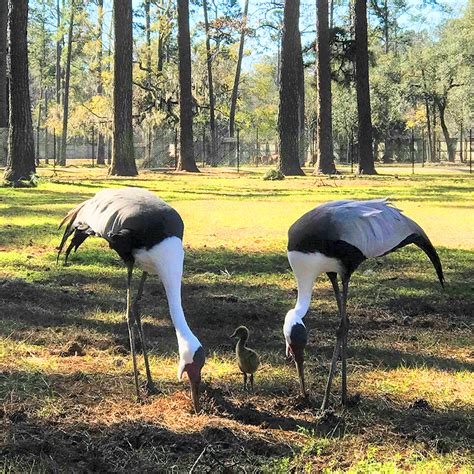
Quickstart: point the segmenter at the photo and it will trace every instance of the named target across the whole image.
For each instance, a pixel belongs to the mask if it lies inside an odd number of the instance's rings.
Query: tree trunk
[[[209,24],[208,17],[208,11],[207,0],[203,0],[203,7],[205,24],[206,46],[206,58],[208,77],[209,106],[210,112],[210,128],[211,144],[209,161],[212,166],[216,164],[216,143],[217,141],[216,136],[215,113],[215,100],[213,83],[212,64],[212,58],[210,46]]]
[[[72,40],[74,23],[75,7],[74,1],[72,1],[70,7],[71,9],[69,21],[68,38],[67,53],[65,75],[63,106],[63,120],[62,135],[60,149],[59,165],[63,166],[66,164],[67,150],[67,135],[68,123],[69,101],[70,75],[71,68],[72,48]]]
[[[57,24],[57,35],[58,35],[56,43],[56,69],[55,73],[56,79],[56,102],[58,106],[61,102],[61,78],[62,74],[61,69],[62,42],[62,35],[60,35],[61,25],[61,15],[60,0],[57,0],[56,6]]]
[[[109,173],[113,175],[126,176],[134,176],[138,174],[135,161],[132,116],[132,60],[133,48],[132,25],[132,0],[114,0],[114,65],[113,84],[114,120],[112,162]]]
[[[446,142],[446,146],[448,155],[448,161],[454,163],[455,159],[455,152],[456,146],[452,142],[447,125],[445,119],[445,113],[447,102],[445,98],[443,98],[436,101],[438,106],[439,113],[440,119],[440,125]]]
[[[318,102],[317,125],[318,142],[317,151],[317,172],[325,174],[333,174],[337,171],[334,162],[332,127],[332,94],[331,85],[330,52],[328,21],[328,0],[317,0],[317,98]]]
[[[245,0],[244,9],[242,19],[238,57],[233,86],[229,119],[229,136],[232,137],[234,136],[235,128],[235,118],[239,84],[240,80],[241,68],[243,56],[244,48],[245,35],[245,31],[247,23],[249,0]]]
[[[355,73],[356,79],[357,104],[358,116],[358,141],[359,163],[359,172],[362,174],[376,174],[374,162],[372,143],[372,131],[371,112],[369,82],[368,48],[367,27],[367,11],[366,0],[355,0],[355,43],[356,65]]]
[[[0,166],[6,165],[7,157],[8,131],[8,105],[7,82],[7,36],[8,14],[8,2],[4,0],[0,2]]]
[[[28,71],[27,23],[28,17],[28,0],[9,0],[9,9],[8,25],[9,67],[10,76],[9,87],[9,126],[8,159],[4,177],[5,180],[14,184],[22,180],[29,180],[36,171],[34,157],[34,146]]]
[[[299,129],[300,115],[298,86],[299,82],[298,63],[302,59],[298,53],[299,35],[299,20],[300,0],[285,0],[281,60],[281,72],[279,96],[280,100],[278,121],[280,144],[280,151],[279,170],[286,175],[304,175],[299,163]]]
[[[100,97],[103,93],[103,80],[102,76],[103,68],[103,19],[104,17],[103,0],[98,0],[97,17],[98,15],[98,35],[99,47],[98,54],[97,77],[97,93]],[[99,128],[98,132],[97,153],[97,165],[105,165],[105,140],[103,134]]]
[[[191,59],[190,42],[189,19],[189,0],[178,0],[177,4],[178,16],[178,40],[179,62],[180,108],[180,154],[177,169],[182,171],[199,172],[195,162],[194,154],[193,133],[193,119],[192,102],[191,77]]]
[[[302,48],[301,39],[301,35],[298,35],[297,51],[298,51],[297,55],[298,91],[298,116],[299,118],[298,123],[299,157],[299,162],[300,166],[304,166],[306,159],[305,160],[306,148],[305,125],[305,89],[304,66]]]

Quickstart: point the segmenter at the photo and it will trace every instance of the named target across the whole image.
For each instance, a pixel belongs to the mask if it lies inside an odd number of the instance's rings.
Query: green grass
[[[457,171],[428,170],[412,177],[408,170],[387,168],[381,176],[362,178],[345,175],[331,179],[311,176],[274,181],[261,180],[266,169],[246,170],[239,175],[230,170],[212,170],[200,175],[145,173],[134,179],[107,179],[104,169],[66,168],[55,174],[44,168],[39,186],[32,189],[0,188],[0,299],[2,322],[0,329],[1,468],[5,472],[51,472],[69,470],[165,470],[174,465],[179,472],[187,472],[207,445],[198,465],[202,472],[244,469],[271,472],[470,472],[473,464],[471,451],[474,368],[472,327],[474,242],[473,179]],[[172,204],[184,218],[186,255],[183,296],[188,321],[207,349],[208,358],[204,371],[203,415],[192,416],[186,384],[176,382],[177,346],[162,288],[153,278],[146,284],[142,310],[151,352],[152,372],[162,391],[141,405],[134,401],[126,325],[123,318],[125,271],[117,256],[100,239],[90,239],[70,259],[70,266],[56,265],[56,249],[61,233],[56,226],[67,211],[102,188],[125,185],[145,186]],[[428,259],[416,248],[405,248],[386,257],[365,262],[352,279],[350,299],[349,392],[361,396],[360,403],[346,411],[339,409],[339,378],[334,382],[334,417],[321,420],[318,412],[337,325],[336,307],[329,283],[322,277],[316,283],[312,306],[305,320],[309,330],[307,378],[312,400],[306,404],[298,399],[295,368],[285,360],[281,328],[285,312],[295,303],[295,284],[285,254],[286,232],[291,223],[313,206],[331,199],[387,197],[425,229],[438,250],[446,273],[447,288],[442,292]],[[251,344],[263,358],[254,394],[244,394],[228,336],[241,323],[251,328]],[[66,356],[73,342],[84,350],[83,356]]]

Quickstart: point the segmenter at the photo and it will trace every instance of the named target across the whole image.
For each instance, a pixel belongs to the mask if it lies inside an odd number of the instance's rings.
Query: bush
[[[285,179],[285,176],[278,170],[268,170],[263,177],[263,180],[281,180]]]

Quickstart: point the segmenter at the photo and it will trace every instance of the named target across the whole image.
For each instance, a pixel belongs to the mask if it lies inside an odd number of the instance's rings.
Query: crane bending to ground
[[[179,380],[187,372],[191,387],[192,399],[195,411],[199,412],[199,386],[201,379],[201,372],[205,359],[204,351],[201,344],[187,324],[181,302],[181,282],[183,270],[184,252],[182,242],[184,227],[183,221],[177,211],[149,191],[139,188],[104,189],[90,199],[80,204],[68,213],[59,226],[67,222],[58,253],[58,259],[69,237],[74,234],[65,253],[65,264],[71,251],[75,251],[89,236],[94,235],[104,238],[125,262],[127,269],[127,304],[126,313],[137,397],[140,398],[140,394],[133,328],[135,322],[142,348],[147,376],[147,388],[150,394],[155,390],[151,374],[138,304],[143,292],[144,284],[148,274],[157,274],[165,289],[172,321],[176,330],[180,359],[178,373]],[[136,297],[133,303],[131,285],[133,269],[136,263],[143,271]]]
[[[360,264],[368,258],[382,256],[412,243],[416,245],[426,253],[436,270],[440,283],[444,288],[444,276],[440,260],[436,251],[423,229],[384,199],[361,201],[343,200],[330,202],[317,207],[305,214],[290,227],[288,235],[288,258],[297,281],[298,295],[295,307],[287,313],[283,328],[288,355],[292,355],[296,363],[302,395],[306,397],[304,377],[304,350],[307,340],[307,334],[303,319],[309,308],[312,296],[313,283],[318,275],[325,272],[332,283],[341,320],[336,333],[336,343],[334,349],[322,405],[323,411],[328,405],[332,381],[338,359],[341,355],[342,399],[343,406],[347,404],[347,341],[349,322],[346,311],[346,306],[350,277]],[[342,292],[339,287],[338,274],[341,278]]]

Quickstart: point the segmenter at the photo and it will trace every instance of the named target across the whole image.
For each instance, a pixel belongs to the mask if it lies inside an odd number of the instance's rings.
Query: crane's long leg
[[[133,270],[133,263],[127,263],[127,303],[126,316],[128,328],[129,335],[130,347],[132,355],[132,359],[134,374],[135,385],[136,389],[137,399],[140,400],[140,395],[138,379],[138,373],[136,357],[135,343],[133,331],[133,317],[132,304],[131,285]]]
[[[342,384],[342,404],[345,406],[347,402],[347,342],[349,326],[349,321],[347,316],[346,307],[347,299],[348,295],[349,279],[343,279],[342,284],[341,318],[342,330],[342,341],[341,354],[342,366],[341,370]]]
[[[331,272],[327,274],[332,284],[334,291],[339,311],[341,318],[341,323],[339,327],[336,332],[336,341],[331,362],[330,369],[326,385],[325,392],[321,408],[321,410],[326,410],[329,402],[329,398],[331,389],[332,381],[341,349],[342,339],[342,304],[340,291],[336,273]]]
[[[148,394],[156,393],[156,388],[152,379],[149,363],[147,350],[146,343],[141,320],[141,312],[139,303],[141,299],[143,294],[144,286],[148,274],[147,272],[143,272],[132,308],[139,335],[141,345],[143,353],[145,365],[147,380],[147,384],[146,386]]]

